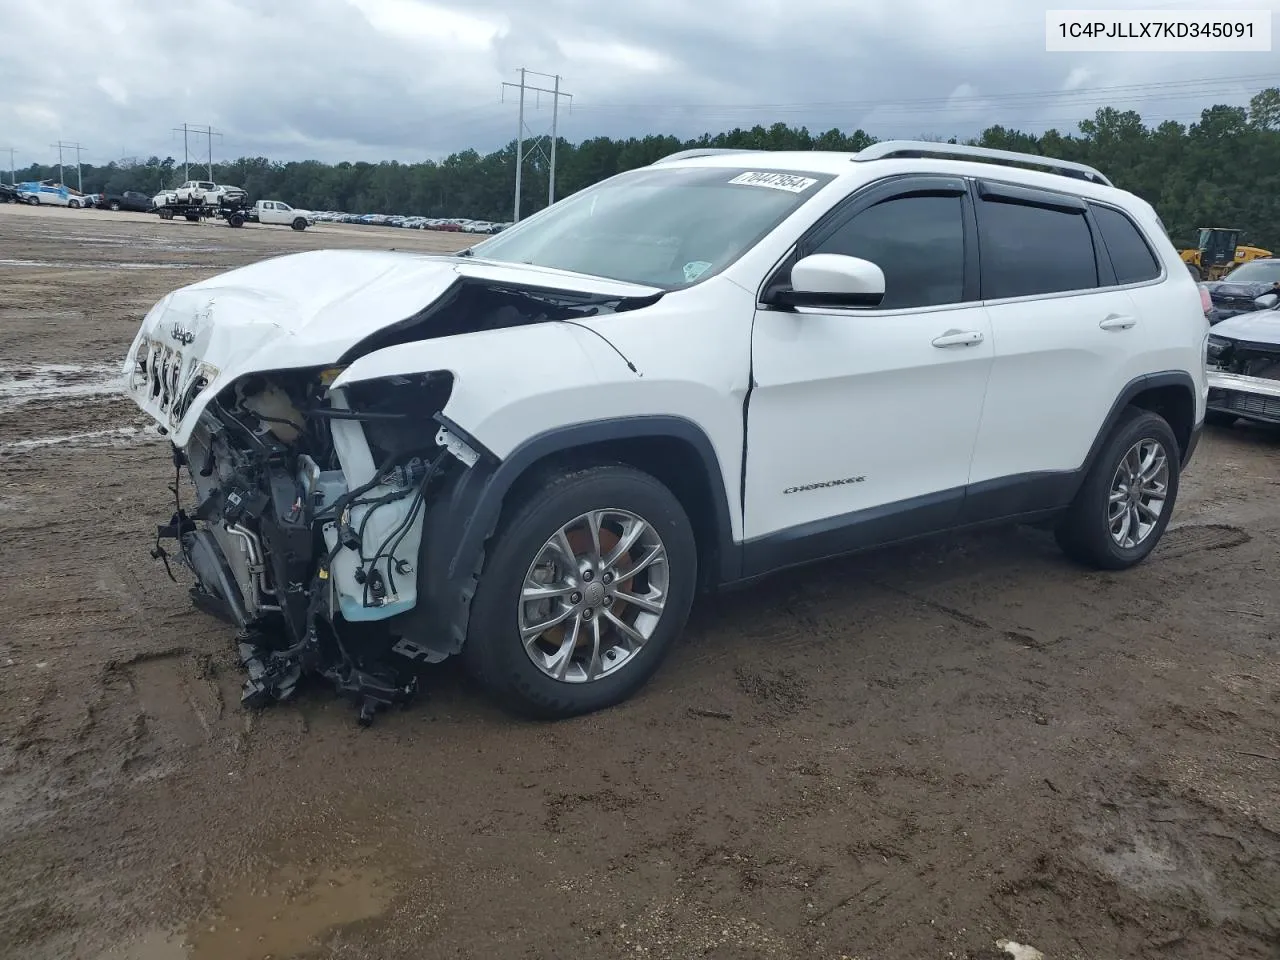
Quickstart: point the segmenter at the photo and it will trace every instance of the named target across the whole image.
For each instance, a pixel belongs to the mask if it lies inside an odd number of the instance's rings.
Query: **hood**
[[[662,290],[545,268],[467,258],[376,251],[320,250],[279,257],[249,265],[176,290],[157,303],[145,317],[123,364],[127,392],[141,408],[170,431],[176,443],[184,444],[205,405],[226,385],[251,372],[329,365],[365,338],[416,314],[442,297],[459,279],[472,278],[506,285],[616,299],[654,296]],[[140,372],[140,362],[147,364],[152,376]]]
[[[1272,345],[1280,349],[1280,310],[1272,309],[1242,313],[1224,320],[1212,327],[1212,335],[1239,341]]]
[[[1228,279],[1220,281],[1206,283],[1205,285],[1214,301],[1228,302],[1233,301],[1251,301],[1266,294],[1279,292],[1276,283],[1271,281],[1256,281],[1234,282]]]

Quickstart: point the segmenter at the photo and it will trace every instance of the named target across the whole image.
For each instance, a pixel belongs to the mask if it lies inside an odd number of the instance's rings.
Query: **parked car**
[[[29,204],[36,205],[48,205],[70,207],[72,196],[69,188],[64,185],[45,182],[25,182],[17,185],[18,192],[20,199]]]
[[[126,358],[128,396],[168,432],[175,462],[188,470],[196,495],[163,528],[195,575],[194,600],[237,625],[250,703],[290,696],[303,669],[327,677],[371,711],[413,692],[408,660],[435,662],[456,654],[505,706],[540,717],[562,717],[615,705],[645,685],[682,632],[696,591],[748,583],[774,571],[928,534],[991,523],[1046,522],[1069,557],[1093,568],[1122,570],[1144,561],[1168,525],[1204,419],[1206,322],[1198,292],[1151,206],[1083,164],[957,145],[888,141],[854,154],[689,151],[600,182],[453,257],[368,250],[314,250],[257,262],[172,292],[147,313]]]
[[[120,193],[108,193],[99,195],[96,204],[97,208],[115,211],[150,212],[153,208],[153,199],[145,194],[137,191],[124,191]]]
[[[1280,258],[1259,258],[1236,268],[1223,280],[1204,283],[1214,308],[1210,314],[1210,322],[1215,325],[1239,314],[1271,309],[1280,299]]]
[[[0,203],[16,203],[21,201],[16,185],[0,183]]]
[[[309,211],[294,208],[282,201],[264,200],[258,200],[249,211],[249,219],[262,224],[289,225],[296,231],[304,231],[311,221],[311,215]]]
[[[1206,351],[1209,387],[1207,421],[1212,425],[1227,426],[1240,419],[1280,426],[1280,306],[1275,295],[1271,293],[1269,306],[1243,311],[1216,322],[1209,336]],[[1245,271],[1253,263],[1237,268]]]

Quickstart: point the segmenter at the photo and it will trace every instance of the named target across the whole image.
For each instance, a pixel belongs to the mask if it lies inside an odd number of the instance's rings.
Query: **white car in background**
[[[19,198],[32,205],[47,205],[68,207],[72,206],[72,195],[70,189],[64,185],[48,183],[20,183],[18,187]]]
[[[305,230],[307,226],[314,222],[314,215],[309,211],[292,207],[283,201],[273,200],[261,200],[256,202],[250,213],[250,219],[263,224],[286,225],[297,231]]]

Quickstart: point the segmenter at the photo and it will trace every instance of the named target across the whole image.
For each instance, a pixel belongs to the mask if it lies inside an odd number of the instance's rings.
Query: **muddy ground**
[[[155,523],[168,519],[172,474],[165,448],[110,382],[145,309],[172,287],[269,255],[325,245],[444,250],[460,238],[385,228],[232,229],[131,215],[0,206],[0,586],[7,626],[0,633],[0,955],[26,960],[507,957],[996,958],[1006,937],[1060,958],[1260,958],[1280,955],[1280,434],[1243,427],[1208,432],[1186,480],[1173,527],[1147,565],[1122,575],[1096,575],[1067,565],[1044,534],[1022,530],[943,540],[781,577],[752,592],[701,603],[686,640],[640,697],[607,713],[550,726],[515,721],[496,711],[451,667],[433,672],[424,701],[359,729],[351,706],[318,689],[292,704],[249,713],[238,704],[241,677],[225,627],[188,607],[185,594],[148,555]]]

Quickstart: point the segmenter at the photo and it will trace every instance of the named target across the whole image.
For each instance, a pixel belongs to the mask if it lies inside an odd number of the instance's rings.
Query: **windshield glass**
[[[685,286],[723,270],[832,179],[830,175],[723,168],[646,167],[615,177],[583,191],[471,248],[472,255],[490,260],[531,264],[667,289]]]
[[[1223,279],[1228,282],[1280,282],[1280,260],[1257,260],[1238,267]]]

